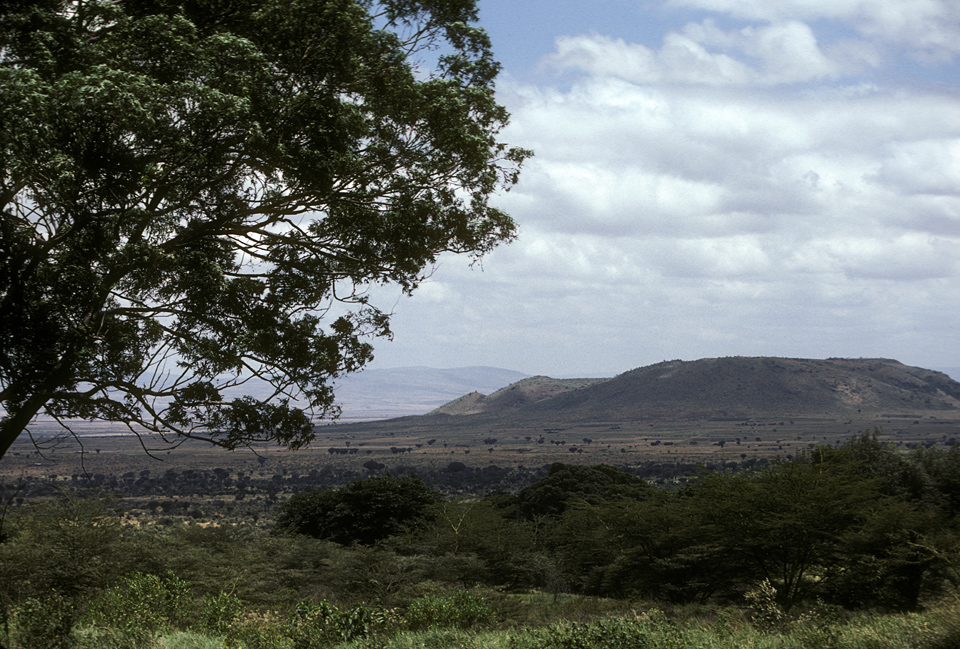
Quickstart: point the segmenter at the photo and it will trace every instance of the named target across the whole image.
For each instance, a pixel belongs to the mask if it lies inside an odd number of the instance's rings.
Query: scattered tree
[[[406,530],[419,527],[433,516],[433,508],[442,501],[441,495],[412,474],[399,479],[388,474],[352,482],[341,488],[318,490],[294,495],[281,506],[281,513],[277,520],[276,529],[280,532],[301,534],[347,545],[354,543],[370,545]]]

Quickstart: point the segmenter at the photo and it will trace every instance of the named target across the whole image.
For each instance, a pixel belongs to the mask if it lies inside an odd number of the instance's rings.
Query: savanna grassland
[[[24,446],[4,460],[0,584],[4,624],[1,644],[8,647],[195,647],[268,648],[356,647],[661,648],[714,647],[947,648],[960,644],[960,533],[960,446],[937,439],[899,444],[881,430],[809,446],[781,435],[788,423],[756,424],[749,427],[752,453],[763,443],[769,454],[740,457],[735,436],[723,445],[687,444],[679,457],[682,431],[641,439],[613,430],[573,453],[560,444],[534,443],[527,455],[510,450],[527,439],[404,438],[379,441],[340,437],[336,426],[307,454],[260,449],[258,454],[185,446],[152,460],[130,437],[89,436],[82,457],[68,443],[41,453]],[[690,450],[723,459],[697,469]],[[539,431],[548,440],[562,438],[568,431]]]

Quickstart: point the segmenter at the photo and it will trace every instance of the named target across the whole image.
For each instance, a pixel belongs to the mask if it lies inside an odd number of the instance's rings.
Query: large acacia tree
[[[388,317],[365,298],[367,287],[389,283],[412,292],[442,251],[481,255],[514,235],[514,221],[488,203],[492,195],[511,186],[526,152],[506,146],[497,137],[509,116],[493,97],[497,69],[486,34],[476,26],[475,0],[3,0],[0,7],[0,397],[0,454],[42,414],[66,425],[71,417],[126,422],[134,431],[159,433],[170,443],[194,437],[232,448],[267,439],[295,448],[312,440],[312,417],[336,416],[333,380],[371,360],[370,337],[389,336]],[[249,379],[271,385],[269,396],[241,396]]]

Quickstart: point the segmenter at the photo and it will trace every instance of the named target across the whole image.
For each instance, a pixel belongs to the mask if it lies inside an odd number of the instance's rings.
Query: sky
[[[481,26],[487,29],[503,69],[497,85],[498,99],[513,115],[502,140],[535,151],[514,188],[494,201],[519,224],[519,238],[471,266],[467,258],[444,256],[412,298],[392,289],[376,291],[374,302],[392,312],[393,341],[376,340],[372,368],[492,366],[557,377],[608,376],[664,360],[729,356],[834,357],[885,357],[928,368],[960,366],[960,1],[944,0],[479,0]]]

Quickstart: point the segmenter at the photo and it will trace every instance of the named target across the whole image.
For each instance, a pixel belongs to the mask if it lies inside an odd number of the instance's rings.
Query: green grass
[[[413,631],[401,617],[377,628],[368,636],[344,642],[325,636],[308,637],[298,634],[293,621],[286,616],[248,612],[222,633],[210,630],[165,628],[142,634],[101,626],[79,625],[59,646],[71,649],[322,649],[328,647],[338,649],[957,649],[960,645],[960,602],[945,602],[922,613],[900,614],[857,614],[844,621],[808,614],[783,624],[780,628],[763,631],[753,625],[745,611],[731,607],[698,611],[670,611],[670,615],[655,607],[603,615],[601,602],[584,602],[578,611],[569,597],[567,602],[530,594],[519,608],[541,604],[553,621],[542,625],[532,625],[522,619],[501,620],[498,626],[467,627],[439,626]],[[19,641],[14,633],[9,649],[36,649]],[[578,621],[560,617],[561,609],[574,613]]]
[[[854,616],[849,622],[839,623],[805,617],[772,631],[759,631],[736,609],[720,609],[712,620],[693,617],[677,622],[655,607],[640,613],[602,617],[588,622],[557,621],[540,627],[468,628],[445,627],[414,631],[401,627],[348,642],[314,645],[342,649],[955,649],[960,646],[960,604],[947,603],[922,614],[865,614]],[[147,649],[255,649],[260,646],[282,649],[302,646],[280,636],[251,644],[240,639],[194,631],[169,631],[160,633],[140,645],[123,645],[110,641],[108,634],[81,628],[74,633],[80,647]],[[260,630],[269,635],[271,626],[278,632],[282,622],[277,619],[260,622]]]

